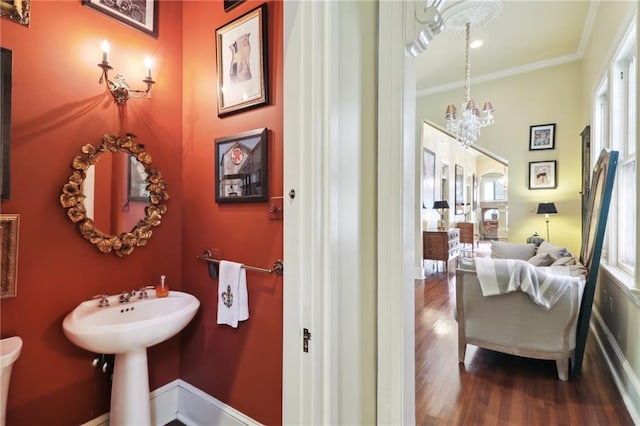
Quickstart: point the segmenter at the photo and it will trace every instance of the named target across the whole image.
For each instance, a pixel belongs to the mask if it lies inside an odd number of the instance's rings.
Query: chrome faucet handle
[[[144,286],[139,289],[138,290],[140,299],[143,299],[148,297],[147,291],[155,289],[155,287],[150,285],[146,285],[148,286]]]
[[[136,295],[136,290],[132,290],[128,292],[127,291],[123,291],[123,292],[119,297],[119,302],[122,303],[127,303],[129,302],[131,297]]]
[[[98,303],[98,307],[102,308],[103,307],[107,307],[109,306],[109,302],[108,297],[106,294],[102,294],[94,296],[93,295],[92,299],[100,299],[100,301]]]

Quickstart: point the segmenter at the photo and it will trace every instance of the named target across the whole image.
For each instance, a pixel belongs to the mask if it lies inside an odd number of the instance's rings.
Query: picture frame
[[[8,200],[10,196],[11,135],[11,110],[12,88],[12,51],[5,48],[0,48],[0,151],[0,200]]]
[[[217,203],[233,203],[264,202],[268,200],[268,128],[259,128],[236,134],[215,139],[215,199]]]
[[[422,184],[423,202],[422,208],[427,209],[432,207],[435,199],[435,161],[436,157],[434,152],[426,148],[423,148]]]
[[[530,126],[530,139],[529,150],[532,151],[554,149],[555,147],[555,122],[550,124],[536,125]]]
[[[148,181],[147,183],[148,174],[143,163],[139,162],[133,155],[129,154],[127,156],[127,197],[129,201],[134,201],[149,202],[150,191],[147,189]]]
[[[19,220],[20,216],[17,214],[0,214],[0,274],[0,298],[16,297],[17,293],[17,276],[19,231]]]
[[[268,104],[269,100],[269,92],[267,72],[268,68],[267,63],[268,52],[267,45],[267,4],[262,5],[248,12],[216,30],[215,35],[216,40],[217,74],[217,111],[219,117],[244,110]]]
[[[118,5],[121,3],[114,0],[82,0],[82,4],[87,7],[106,15],[128,26],[143,32],[155,38],[158,38],[158,14],[159,0],[131,0],[123,3],[131,8],[123,8]]]
[[[543,161],[529,162],[529,189],[553,189],[557,187],[557,164],[555,160],[550,161]]]
[[[455,167],[455,215],[464,214],[464,168],[460,165],[456,164]]]
[[[0,3],[0,16],[22,25],[29,27],[30,23],[30,16],[31,0],[2,0]]]
[[[226,12],[227,12],[235,7],[239,4],[243,2],[245,0],[223,0],[224,10]]]

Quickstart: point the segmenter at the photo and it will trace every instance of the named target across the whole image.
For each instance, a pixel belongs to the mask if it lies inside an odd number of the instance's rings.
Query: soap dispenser
[[[165,282],[166,277],[165,275],[161,275],[161,284],[156,286],[156,297],[167,297],[169,293],[169,288],[167,284]]]

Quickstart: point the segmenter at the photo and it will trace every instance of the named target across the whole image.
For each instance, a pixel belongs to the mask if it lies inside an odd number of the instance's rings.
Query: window
[[[500,173],[487,173],[481,177],[481,184],[482,192],[481,197],[482,201],[506,201],[505,175]]]
[[[609,265],[616,267],[634,277],[636,264],[636,213],[637,209],[636,190],[636,143],[637,85],[637,51],[635,23],[625,37],[614,58],[609,74],[597,91],[593,109],[594,119],[593,145],[592,160],[596,161],[601,149],[610,148],[619,151],[618,168],[603,251],[603,255]]]

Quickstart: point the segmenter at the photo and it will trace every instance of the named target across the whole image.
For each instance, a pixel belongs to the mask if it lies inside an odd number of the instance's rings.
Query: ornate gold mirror
[[[72,222],[77,224],[80,233],[103,253],[112,252],[121,257],[129,254],[137,247],[146,245],[152,234],[152,229],[160,225],[162,218],[167,211],[166,202],[169,198],[167,191],[167,184],[162,178],[161,174],[152,163],[151,157],[145,150],[144,145],[135,142],[136,136],[128,133],[124,138],[114,134],[105,134],[102,143],[95,147],[89,143],[81,148],[81,154],[74,157],[72,163],[73,172],[69,178],[69,182],[64,185],[60,201],[62,205],[67,211],[67,215]],[[111,233],[97,228],[93,217],[89,217],[85,203],[87,196],[86,192],[93,193],[93,189],[85,191],[84,186],[90,169],[98,164],[103,154],[117,154],[124,153],[131,157],[131,165],[136,159],[139,170],[143,168],[146,173],[146,192],[148,196],[147,204],[144,208],[144,215],[130,231]],[[118,180],[127,182],[131,186],[131,177],[127,178],[127,171],[122,171],[110,179],[117,184]],[[128,209],[128,204],[122,208]]]

